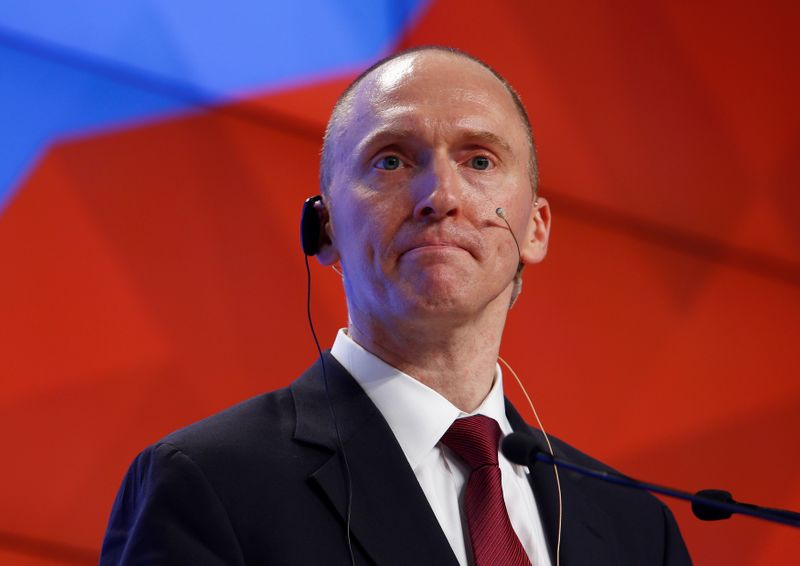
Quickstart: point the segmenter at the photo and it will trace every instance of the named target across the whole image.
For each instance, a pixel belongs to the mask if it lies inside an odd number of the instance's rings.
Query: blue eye
[[[394,155],[387,155],[378,161],[375,166],[380,169],[389,170],[395,170],[399,168],[402,164],[400,158]]]
[[[492,164],[489,158],[485,156],[479,155],[480,156],[475,156],[470,159],[470,163],[471,167],[477,170],[488,170]]]

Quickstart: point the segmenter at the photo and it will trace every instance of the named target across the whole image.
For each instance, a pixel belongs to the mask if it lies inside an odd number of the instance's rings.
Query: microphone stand
[[[617,473],[585,467],[557,457],[552,456],[541,449],[534,438],[523,433],[511,433],[502,441],[502,452],[511,462],[532,467],[537,461],[563,468],[585,476],[621,486],[648,491],[669,497],[692,502],[692,508],[695,515],[702,520],[715,520],[726,519],[735,513],[746,515],[772,522],[800,528],[800,513],[787,510],[766,508],[734,501],[729,493],[719,490],[704,490],[694,494],[673,488],[639,480]]]

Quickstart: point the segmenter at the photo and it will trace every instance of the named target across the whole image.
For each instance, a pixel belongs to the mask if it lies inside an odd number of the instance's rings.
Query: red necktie
[[[498,447],[501,431],[496,421],[481,414],[456,420],[440,440],[465,461],[471,470],[467,483],[465,497],[465,508],[474,558],[476,566],[531,566],[530,561],[511,524],[502,493],[501,473],[498,464]]]

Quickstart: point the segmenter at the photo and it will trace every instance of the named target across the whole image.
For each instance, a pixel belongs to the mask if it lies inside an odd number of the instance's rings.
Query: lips
[[[430,248],[430,252],[439,250],[446,251],[449,249],[460,250],[464,251],[477,258],[479,255],[480,246],[476,239],[465,234],[448,234],[444,235],[440,234],[418,234],[409,238],[397,247],[400,250],[399,257],[412,251]]]
[[[437,242],[426,242],[411,247],[404,251],[401,255],[412,251],[425,249],[429,249],[433,250],[442,249],[442,250],[451,249],[464,251],[468,251],[463,246],[457,245],[453,243]]]

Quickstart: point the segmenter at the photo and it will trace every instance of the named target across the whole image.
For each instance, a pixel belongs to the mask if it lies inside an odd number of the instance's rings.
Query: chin
[[[406,289],[399,301],[404,305],[403,309],[411,316],[420,316],[443,315],[453,316],[468,315],[476,310],[478,306],[476,299],[473,295],[476,288],[466,285],[461,281],[447,281],[436,280],[432,281],[419,281],[410,289]]]
[[[443,317],[450,319],[456,318],[470,318],[481,312],[504,292],[504,288],[488,285],[485,276],[468,269],[458,268],[454,269],[452,265],[434,265],[412,273],[405,272],[401,282],[392,287],[394,292],[388,295],[392,310],[406,318],[418,317],[422,318]]]

